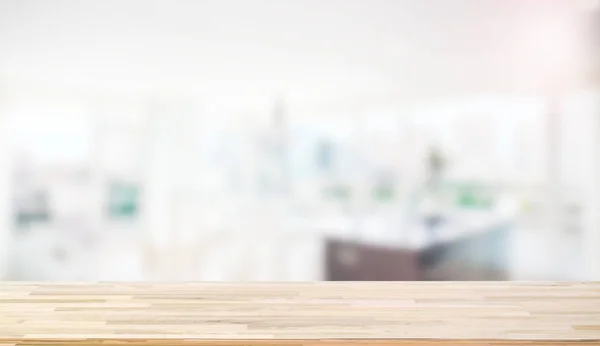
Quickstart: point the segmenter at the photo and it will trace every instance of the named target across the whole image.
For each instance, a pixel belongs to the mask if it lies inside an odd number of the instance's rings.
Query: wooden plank
[[[85,345],[108,344],[147,345],[314,345],[320,344],[445,345],[600,345],[600,283],[430,282],[360,282],[270,283],[100,283],[93,284],[28,283],[7,282],[0,284],[0,345]]]

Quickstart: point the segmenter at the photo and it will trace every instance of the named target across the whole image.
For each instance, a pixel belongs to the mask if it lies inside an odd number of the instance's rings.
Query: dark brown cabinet
[[[326,278],[330,281],[485,281],[508,280],[507,255],[507,242],[509,234],[509,227],[500,227],[489,231],[471,234],[452,241],[442,242],[419,249],[408,249],[368,245],[353,241],[331,239],[327,240],[326,259]]]

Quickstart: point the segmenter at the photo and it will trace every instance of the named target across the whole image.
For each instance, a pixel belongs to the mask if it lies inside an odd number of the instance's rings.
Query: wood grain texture
[[[281,346],[329,344],[460,345],[600,345],[600,283],[420,282],[366,282],[272,283],[99,283],[95,284],[17,283],[0,283],[0,345],[93,345],[100,344],[123,345],[263,345]]]

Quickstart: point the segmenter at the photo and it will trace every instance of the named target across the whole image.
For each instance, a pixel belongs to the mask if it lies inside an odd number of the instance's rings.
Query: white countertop
[[[304,220],[304,227],[299,228],[309,229],[324,236],[345,240],[358,241],[367,244],[397,248],[418,249],[424,248],[440,242],[448,242],[466,235],[488,231],[490,228],[509,223],[509,219],[490,212],[471,212],[467,213],[455,213],[433,236],[428,232],[420,220],[412,220],[403,223],[400,217],[385,218],[374,215],[355,220],[343,216],[331,217],[324,217],[314,220]]]

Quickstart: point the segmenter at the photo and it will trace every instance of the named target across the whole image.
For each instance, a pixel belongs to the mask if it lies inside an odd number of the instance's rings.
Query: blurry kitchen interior
[[[8,0],[0,2],[0,280],[135,281],[474,280],[600,280],[600,8],[595,1],[439,0],[164,1],[112,0],[91,2]]]

